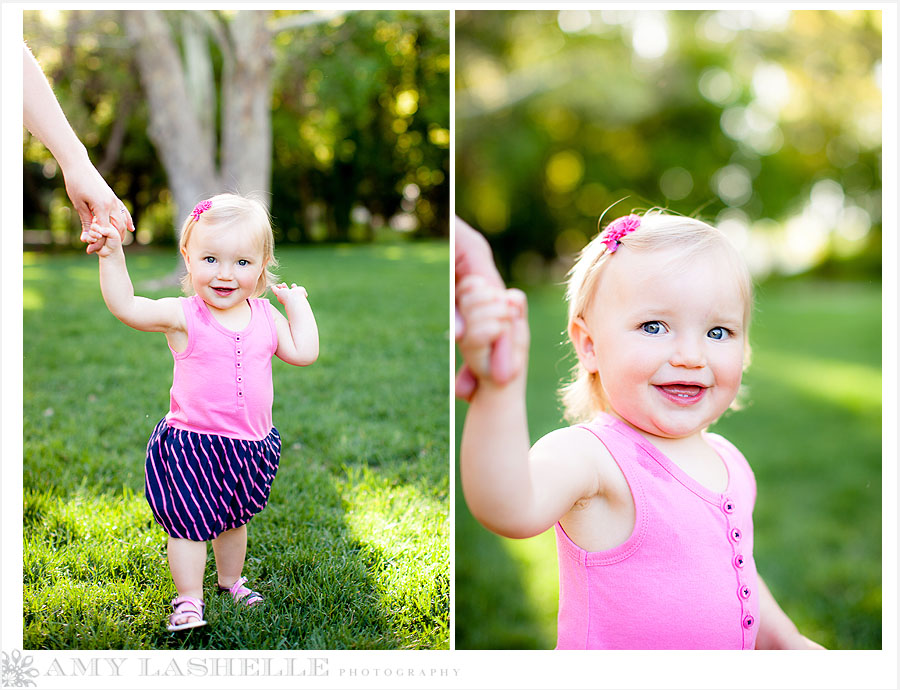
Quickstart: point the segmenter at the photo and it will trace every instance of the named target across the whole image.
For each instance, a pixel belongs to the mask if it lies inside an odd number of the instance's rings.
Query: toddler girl
[[[740,256],[718,230],[697,220],[655,212],[616,219],[584,249],[568,278],[568,333],[578,358],[573,380],[562,391],[567,417],[574,425],[544,435],[530,450],[525,405],[528,335],[524,296],[516,290],[503,291],[472,275],[460,281],[456,297],[466,327],[458,346],[478,381],[464,425],[460,452],[462,488],[471,513],[486,527],[505,537],[528,538],[555,525],[560,578],[557,649],[818,648],[798,632],[757,575],[753,554],[752,512],[756,491],[753,473],[741,453],[723,437],[705,431],[735,400],[749,354],[748,333],[752,301],[750,276]],[[489,377],[490,345],[503,333],[511,333],[514,379],[500,386]]]
[[[247,522],[266,505],[280,457],[281,439],[272,422],[271,355],[298,366],[311,365],[318,357],[318,329],[303,286],[274,284],[273,234],[266,209],[256,200],[225,193],[199,203],[182,226],[180,249],[188,271],[182,284],[188,297],[153,299],[134,296],[118,231],[93,220],[89,241],[107,240],[98,252],[101,290],[109,310],[121,321],[134,329],[164,333],[175,362],[169,411],[154,429],[147,446],[145,494],[155,518],[168,534],[168,560],[177,593],[167,627],[171,632],[205,625],[202,585],[206,559],[206,541],[212,541],[218,577],[218,590],[249,606],[262,602],[262,596],[246,587],[241,575],[246,554]],[[270,286],[286,311],[287,319],[267,300],[261,297]]]

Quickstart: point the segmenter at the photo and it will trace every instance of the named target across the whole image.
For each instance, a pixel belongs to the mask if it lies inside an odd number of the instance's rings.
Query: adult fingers
[[[490,359],[490,369],[491,377],[496,384],[503,384],[509,381],[513,374],[512,357],[512,343],[509,333],[505,332],[497,338],[492,347]]]
[[[121,211],[125,218],[125,227],[128,231],[133,232],[135,231],[135,228],[132,216],[128,210],[123,203]]]
[[[460,218],[456,216],[454,241],[455,251],[455,275],[457,281],[467,275],[480,275],[499,287],[505,286],[495,264],[491,248],[485,237]]]
[[[468,402],[473,396],[477,386],[477,381],[472,373],[464,363],[457,375],[455,385],[455,393],[456,397]]]
[[[455,306],[454,309],[455,321],[454,336],[456,341],[458,341],[462,338],[465,333],[465,321],[462,316],[457,306]]]

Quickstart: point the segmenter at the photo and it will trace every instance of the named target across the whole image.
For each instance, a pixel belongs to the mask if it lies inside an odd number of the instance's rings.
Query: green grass
[[[761,286],[757,292],[757,306],[752,328],[753,362],[744,379],[747,390],[745,410],[727,413],[713,428],[740,447],[755,471],[759,495],[754,513],[756,565],[778,601],[804,633],[828,647],[843,649],[881,649],[881,527],[881,285],[843,284],[799,281]],[[480,527],[469,514],[459,491],[456,508],[456,648],[552,648],[556,641],[557,578],[555,545],[552,530],[529,540],[514,541],[501,538]],[[563,424],[554,391],[573,361],[562,344],[565,319],[562,291],[556,286],[528,288],[532,343],[528,395],[529,422],[532,441]],[[466,405],[457,404],[457,439],[461,429]]]
[[[445,649],[449,647],[448,308],[446,243],[278,250],[281,277],[307,286],[320,331],[321,355],[313,366],[299,369],[274,360],[274,419],[285,444],[268,506],[250,522],[248,556],[244,573],[267,600],[261,609],[242,610],[215,594],[214,564],[210,553],[205,583],[208,626],[180,636],[166,633],[164,624],[174,592],[165,557],[165,534],[154,522],[143,495],[144,450],[149,433],[168,408],[172,360],[162,335],[134,332],[110,315],[100,297],[95,256],[25,254],[24,278],[24,647],[28,649]],[[129,252],[129,268],[137,286],[174,268],[173,251]],[[176,289],[150,294],[146,296],[176,295]]]

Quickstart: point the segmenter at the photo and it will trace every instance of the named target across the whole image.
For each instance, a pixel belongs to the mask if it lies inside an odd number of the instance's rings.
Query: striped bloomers
[[[145,469],[145,494],[155,519],[171,537],[207,542],[226,531],[242,526],[266,506],[273,481],[278,468],[281,446],[280,435],[274,427],[263,440],[252,441],[194,432],[172,427],[163,418],[155,428],[148,442]]]

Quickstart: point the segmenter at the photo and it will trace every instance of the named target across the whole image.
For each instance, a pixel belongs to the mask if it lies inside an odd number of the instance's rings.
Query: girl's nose
[[[699,368],[706,365],[706,358],[704,349],[702,343],[699,339],[692,336],[682,336],[675,341],[675,346],[670,357],[670,362],[673,366],[691,368]]]

